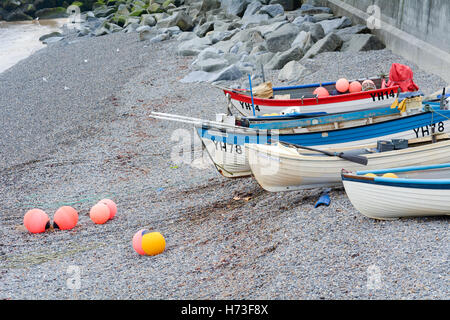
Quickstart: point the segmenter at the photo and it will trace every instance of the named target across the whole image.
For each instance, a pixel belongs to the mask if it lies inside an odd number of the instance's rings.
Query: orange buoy
[[[142,248],[142,238],[144,234],[149,233],[150,232],[146,229],[141,229],[133,236],[132,243],[133,248],[137,253],[141,255],[145,255],[146,254],[144,250]]]
[[[54,223],[53,224],[55,228],[58,228],[62,230],[67,230],[71,229],[75,227],[78,221],[78,215],[77,211],[73,208],[69,206],[63,206],[56,211],[53,219]]]
[[[392,173],[386,173],[381,177],[388,178],[398,178],[398,176],[396,174]]]
[[[161,233],[157,232],[152,232],[148,233],[144,233],[142,237],[142,248],[146,255],[154,256],[155,255],[162,253],[165,249],[165,240]]]
[[[43,232],[50,227],[50,220],[48,216],[43,210],[37,209],[31,209],[25,214],[23,222],[27,230],[32,233],[41,233]]]
[[[376,90],[377,89],[375,83],[371,80],[364,80],[362,83],[362,91]]]
[[[324,97],[328,97],[330,95],[327,89],[323,87],[319,87],[314,90],[313,94],[317,95],[319,98]]]
[[[92,207],[90,211],[90,217],[93,222],[97,224],[103,224],[109,220],[110,216],[110,211],[107,205],[102,203],[98,203]]]
[[[335,85],[338,92],[343,93],[347,92],[349,89],[349,81],[343,77],[336,82],[336,85]]]
[[[106,204],[110,211],[110,218],[108,219],[113,219],[117,211],[117,207],[115,203],[112,200],[108,199],[104,199],[99,202],[100,203]]]
[[[349,88],[350,93],[352,93],[361,92],[362,90],[362,86],[360,82],[358,81],[354,81],[350,83]]]

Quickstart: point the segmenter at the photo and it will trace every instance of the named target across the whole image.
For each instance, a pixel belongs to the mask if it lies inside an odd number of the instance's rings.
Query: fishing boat
[[[245,144],[248,155],[249,164],[253,175],[261,186],[268,191],[275,192],[341,185],[341,170],[346,167],[348,171],[371,170],[379,170],[390,167],[401,166],[431,165],[450,162],[450,139],[446,133],[429,137],[412,139],[408,140],[406,148],[380,152],[380,143],[343,148],[323,148],[313,151],[283,144],[282,142],[270,145],[252,144]],[[368,165],[357,163],[354,159],[364,159]]]
[[[345,190],[353,206],[366,217],[377,219],[388,220],[403,217],[450,215],[450,162],[442,164],[421,166],[401,167],[380,170],[358,171],[354,173],[343,170],[341,176]]]
[[[314,94],[314,90],[321,86],[331,92],[335,89],[336,82],[329,82],[295,86],[273,87],[273,98],[258,97],[257,95],[251,95],[252,91],[245,89],[220,88],[228,99],[229,110],[234,109],[244,116],[255,116],[274,113],[283,114],[296,112],[299,113],[308,113],[320,111],[331,114],[386,107],[391,105],[397,97],[399,86],[383,87],[381,78],[372,78],[368,79],[352,80],[362,82],[368,80],[373,81],[377,89],[358,92],[332,95],[324,97],[320,97]]]
[[[412,108],[400,114],[397,109],[383,108],[373,110],[293,120],[287,120],[275,122],[253,123],[248,127],[236,126],[233,118],[223,116],[215,122],[199,119],[162,113],[152,112],[153,117],[162,119],[193,123],[196,131],[216,168],[221,175],[230,178],[234,178],[252,175],[244,145],[248,143],[267,144],[279,141],[294,143],[306,146],[337,147],[344,147],[373,142],[378,139],[407,139],[430,135],[434,125],[436,132],[446,132],[450,125],[450,111],[444,110],[439,110],[439,105],[435,103],[427,103],[424,108],[418,109]],[[306,126],[291,128],[291,123],[282,128],[285,123],[294,122],[298,125]],[[269,129],[279,127],[282,129]]]

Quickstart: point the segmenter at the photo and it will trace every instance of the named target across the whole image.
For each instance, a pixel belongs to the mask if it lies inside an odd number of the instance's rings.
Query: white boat
[[[450,140],[446,134],[439,135],[439,142],[431,143],[431,137],[408,140],[408,147],[404,149],[381,152],[376,151],[377,144],[359,146],[339,149],[319,149],[330,152],[343,152],[348,155],[362,155],[367,158],[368,162],[367,166],[347,161],[337,156],[327,156],[317,152],[312,152],[292,147],[285,146],[279,143],[270,145],[246,144],[249,162],[252,173],[258,182],[265,190],[273,192],[294,190],[341,185],[341,170],[345,168],[352,171],[365,170],[379,170],[385,168],[399,166],[408,166],[429,165],[450,162]]]
[[[345,190],[353,206],[364,215],[370,218],[386,220],[404,217],[450,215],[450,162],[445,164],[394,168],[379,170],[360,171],[353,173],[342,170],[342,179]]]
[[[383,116],[363,118],[355,120],[337,122],[299,128],[292,128],[261,130],[249,130],[249,128],[235,128],[219,129],[206,125],[195,125],[197,134],[198,134],[218,172],[224,176],[230,178],[242,177],[251,175],[251,170],[248,160],[248,156],[244,144],[248,143],[267,144],[279,141],[293,143],[304,146],[314,146],[322,148],[341,148],[373,143],[378,140],[411,139],[430,135],[432,130],[430,124],[434,124],[436,132],[442,133],[450,131],[450,110],[436,110],[436,112],[421,112],[383,115]]]

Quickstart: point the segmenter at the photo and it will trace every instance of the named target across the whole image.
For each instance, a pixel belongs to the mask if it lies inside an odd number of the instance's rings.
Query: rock
[[[44,41],[46,39],[53,37],[60,37],[63,35],[59,32],[52,32],[47,34],[46,34],[40,37],[39,40],[40,41]]]
[[[289,23],[287,23],[271,33],[267,34],[266,39],[267,46],[268,50],[272,52],[276,52],[285,51],[290,48],[291,44],[300,31],[296,25]]]
[[[216,0],[203,0],[200,8],[200,12],[206,12],[211,10],[220,8],[221,4],[220,1]]]
[[[225,59],[221,58],[211,58],[209,59],[199,60],[192,64],[194,68],[194,70],[201,70],[207,72],[211,72],[221,70],[228,66],[229,62]]]
[[[54,8],[49,8],[41,9],[35,12],[35,16],[40,18],[41,19],[48,19],[63,18],[68,16],[67,11],[66,13],[66,8],[61,7],[58,7]]]
[[[298,35],[294,40],[291,45],[291,47],[299,47],[301,48],[303,52],[307,52],[312,46],[314,43],[312,39],[311,34],[310,32],[301,31]]]
[[[325,37],[325,33],[321,25],[317,23],[305,22],[300,26],[300,31],[303,31],[310,32],[313,41],[316,42],[321,39]]]
[[[222,41],[218,42],[217,43],[213,45],[213,47],[225,53],[229,53],[231,48],[235,45],[235,41],[231,40]]]
[[[225,41],[230,39],[239,31],[236,29],[232,31],[215,31],[210,34],[209,37],[212,43],[214,44],[221,41]]]
[[[385,48],[385,45],[375,36],[371,34],[356,34],[351,36],[351,39],[343,44],[341,51],[348,52],[370,51],[371,50],[381,50]]]
[[[267,14],[257,14],[253,15],[242,18],[243,26],[244,29],[246,29],[250,28],[264,24],[269,24],[269,22],[270,16]]]
[[[339,36],[340,36],[343,41],[349,41],[354,34],[366,34],[371,32],[371,30],[365,25],[364,25],[359,24],[354,26],[336,30],[335,33]]]
[[[264,66],[268,64],[270,60],[274,57],[275,53],[269,52],[262,52],[254,55],[254,59],[256,60],[257,65],[261,65],[262,64]]]
[[[141,18],[140,24],[142,25],[151,26],[155,26],[157,22],[155,18],[150,14],[143,14],[141,17]]]
[[[202,50],[206,48],[212,44],[211,40],[207,37],[203,37],[205,38],[194,38],[194,39],[182,42],[178,47],[177,52],[179,55],[186,56],[190,56],[199,54]]]
[[[183,33],[182,32],[178,26],[172,26],[174,27],[164,28],[160,28],[159,31],[161,33],[165,33],[170,35],[171,36],[177,35],[181,33]]]
[[[258,1],[252,1],[247,7],[244,13],[243,18],[251,16],[256,14],[258,11],[262,6],[262,4]]]
[[[260,14],[267,14],[272,17],[275,17],[279,15],[283,15],[284,14],[284,10],[282,6],[279,4],[270,4],[272,5],[268,5],[262,6],[260,10],[259,11]]]
[[[335,51],[341,47],[343,42],[341,38],[334,33],[330,33],[324,38],[315,43],[307,52],[304,57],[305,59],[312,58],[316,55],[323,52],[330,52]]]
[[[326,35],[335,30],[341,28],[343,28],[351,26],[352,24],[351,20],[347,17],[342,17],[342,18],[330,20],[326,20],[318,22],[322,27],[324,31],[325,35]]]
[[[301,2],[297,0],[272,0],[268,3],[271,4],[280,4],[285,9],[283,10],[290,11],[295,10],[299,7]]]
[[[324,13],[331,14],[332,12],[330,8],[326,7],[318,7],[308,4],[303,4],[300,8],[299,10],[304,14],[311,14],[309,15]]]
[[[247,6],[247,2],[244,0],[222,0],[221,3],[221,8],[223,8],[224,9],[226,13],[242,17],[245,11]]]
[[[224,52],[217,49],[213,47],[207,47],[199,53],[196,59],[192,64],[196,64],[197,62],[201,60],[212,59],[219,59],[223,57],[224,56]]]
[[[205,36],[207,32],[214,30],[214,21],[210,21],[208,22],[207,22],[198,27],[197,31],[195,32],[198,37],[203,37]]]
[[[297,81],[304,77],[307,72],[307,70],[303,65],[296,61],[290,61],[281,69],[279,73],[278,78],[280,81],[286,81],[290,82]]]
[[[177,26],[183,31],[191,31],[194,26],[192,19],[190,16],[183,12],[178,12],[169,17],[168,15],[168,17],[157,22],[156,26],[160,28],[166,28],[170,27]]]
[[[131,17],[131,16],[127,18],[125,24],[124,23],[123,27],[127,27],[128,25],[133,24],[138,25],[134,28],[138,28],[136,27],[138,26],[140,22],[140,18],[138,17]],[[119,22],[118,25],[120,25]]]
[[[154,37],[149,41],[152,43],[154,43],[164,41],[169,39],[170,37],[170,33],[164,33],[160,34]]]
[[[182,32],[177,38],[178,41],[186,41],[191,40],[195,38],[198,38],[196,34],[193,32]]]
[[[277,30],[282,26],[288,23],[287,21],[279,21],[281,22],[277,22],[273,23],[274,24],[259,26],[252,29],[254,29],[259,31],[263,37],[265,37],[272,32],[276,31]]]
[[[242,77],[242,75],[243,75],[239,69],[239,68],[234,65],[233,65],[226,68],[213,76],[210,80],[210,82],[223,81],[231,81],[236,80]]]
[[[157,31],[153,29],[149,26],[140,26],[134,30],[139,33],[139,40],[141,41],[150,40],[155,36],[157,35]]]
[[[102,26],[98,28],[94,31],[94,36],[98,37],[99,36],[105,35],[110,33],[110,32],[106,27]]]
[[[325,20],[329,20],[333,18],[334,17],[333,14],[321,13],[319,14],[314,14],[312,17],[313,22],[319,22]]]
[[[98,7],[93,10],[93,15],[94,13],[95,17],[106,17],[116,12],[116,11],[115,7],[108,7],[105,5]]]
[[[262,52],[268,52],[267,45],[264,41],[263,43],[260,43],[253,47],[253,48],[250,53],[252,55]]]
[[[49,44],[55,43],[60,41],[64,39],[64,37],[56,36],[55,37],[51,37],[47,38],[42,41],[43,43],[48,45]]]
[[[304,16],[299,16],[295,18],[292,22],[294,24],[300,27],[304,22],[309,22],[313,23],[316,22],[312,16],[306,15]]]
[[[274,55],[271,60],[267,63],[266,68],[269,69],[277,70],[283,68],[285,65],[287,63],[294,60],[300,60],[303,56],[304,53],[300,47],[295,47],[283,52],[279,52]]]

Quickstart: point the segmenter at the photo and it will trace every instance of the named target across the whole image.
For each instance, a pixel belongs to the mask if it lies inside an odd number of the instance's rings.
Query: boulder
[[[209,82],[212,78],[215,75],[204,71],[193,71],[180,80],[180,82],[185,83],[205,82]]]
[[[323,52],[330,52],[338,50],[342,45],[343,42],[341,38],[334,33],[330,33],[324,38],[315,43],[307,52],[304,57],[305,59],[312,58],[316,55]]]
[[[351,20],[347,17],[346,18],[345,16],[338,19],[329,20],[325,20],[318,22],[322,27],[326,36],[329,33],[334,31],[334,30],[351,26],[352,24]]]
[[[191,17],[185,13],[181,11],[157,22],[156,26],[160,28],[166,28],[170,27],[177,26],[183,31],[190,31],[194,26],[193,22]]]
[[[108,7],[105,5],[101,6],[96,8],[92,11],[96,18],[97,17],[106,17],[116,12],[116,11],[115,7]]]
[[[291,22],[294,24],[300,27],[304,22],[310,22],[312,23],[316,22],[312,16],[306,15],[302,15],[297,17]]]
[[[198,37],[203,37],[210,31],[214,30],[214,21],[210,21],[203,24],[197,28],[196,32],[195,32]]]
[[[261,52],[254,55],[254,59],[255,59],[257,64],[260,65],[262,64],[264,66],[268,64],[270,60],[274,57],[275,53],[269,52]]]
[[[315,14],[326,13],[331,14],[332,12],[330,8],[326,7],[318,7],[308,4],[304,4],[300,7],[299,12],[300,10],[303,14],[307,14],[311,15]]]
[[[307,72],[307,70],[303,65],[296,61],[290,61],[281,69],[279,73],[278,78],[280,81],[287,81],[289,82],[298,81],[304,77]]]
[[[277,70],[283,68],[285,65],[287,63],[294,60],[300,60],[303,56],[303,52],[301,48],[297,46],[290,49],[284,52],[279,52],[274,55],[271,60],[267,63],[266,68],[269,69]]]
[[[142,25],[151,26],[155,26],[156,24],[156,19],[152,16],[154,15],[148,14],[143,14],[141,17],[141,19],[140,24]]]
[[[275,17],[279,15],[283,15],[284,14],[284,10],[282,6],[279,4],[273,4],[269,5],[266,5],[261,7],[259,11],[260,14],[267,14],[272,17]]]
[[[313,22],[319,22],[325,20],[329,20],[333,18],[334,18],[333,14],[321,13],[320,14],[316,14],[312,15],[312,18]]]
[[[211,10],[220,8],[221,4],[219,0],[203,0],[200,8],[200,12],[206,12]]]
[[[246,29],[250,28],[264,24],[269,24],[269,22],[270,16],[267,14],[256,14],[254,15],[253,15],[242,18],[243,28]]]
[[[371,30],[365,25],[357,24],[357,25],[350,27],[345,28],[336,30],[335,33],[339,36],[340,36],[343,41],[349,41],[354,34],[367,34],[371,32]]]
[[[163,33],[158,35],[157,35],[150,40],[151,43],[154,43],[164,41],[169,39],[170,37],[170,33]]]
[[[267,34],[266,39],[267,47],[269,51],[274,52],[286,51],[290,48],[291,44],[300,31],[296,25],[289,23],[283,25],[279,28],[271,33]]]
[[[214,31],[210,34],[208,35],[212,43],[214,44],[221,41],[225,41],[230,39],[239,31],[235,29],[234,31]]]
[[[300,27],[300,29],[298,30],[303,31],[310,32],[313,41],[316,42],[321,39],[325,37],[325,33],[321,25],[317,23],[308,22],[304,22]]]
[[[186,56],[191,56],[199,54],[202,50],[206,48],[212,44],[211,40],[207,37],[203,37],[205,38],[194,38],[194,39],[182,42],[178,47],[177,52],[179,55]]]
[[[258,1],[252,1],[247,7],[244,13],[243,18],[251,16],[256,14],[263,5]]]
[[[47,38],[41,42],[43,42],[43,43],[48,45],[49,44],[55,43],[60,41],[64,39],[64,37],[54,36],[56,37],[51,37]]]
[[[226,13],[237,16],[242,17],[245,11],[247,6],[247,2],[244,0],[222,0],[221,3],[221,8],[223,8],[224,9]]]
[[[268,3],[271,4],[279,4],[285,9],[283,10],[289,11],[296,10],[300,5],[301,1],[295,0],[272,0]]]
[[[370,51],[371,50],[381,50],[385,48],[385,45],[375,36],[371,34],[356,34],[351,36],[351,39],[343,44],[341,51],[348,52]]]
[[[191,40],[195,38],[198,38],[196,34],[193,32],[182,32],[177,38],[178,41],[184,41]]]
[[[59,32],[52,32],[47,34],[46,34],[40,37],[39,40],[40,41],[44,41],[46,39],[53,37],[60,37],[63,35]]]
[[[272,24],[259,26],[252,28],[259,31],[263,37],[265,37],[272,32],[276,31],[277,30],[282,26],[288,23],[286,20],[284,21],[276,22]]]
[[[51,19],[67,17],[68,15],[66,11],[66,8],[61,7],[57,7],[55,8],[49,8],[41,9],[35,12],[35,16],[40,18],[41,19]]]
[[[230,64],[229,63],[226,59],[222,58],[208,58],[210,59],[199,60],[192,64],[194,70],[201,70],[207,72],[212,72],[224,69],[226,67]]]
[[[231,81],[236,80],[242,77],[243,75],[239,69],[239,68],[234,65],[232,65],[214,75],[210,80],[211,82],[222,81]]]
[[[291,45],[291,47],[299,47],[301,48],[303,52],[307,52],[312,46],[314,43],[312,39],[311,34],[310,32],[301,31],[298,35],[294,40]]]

